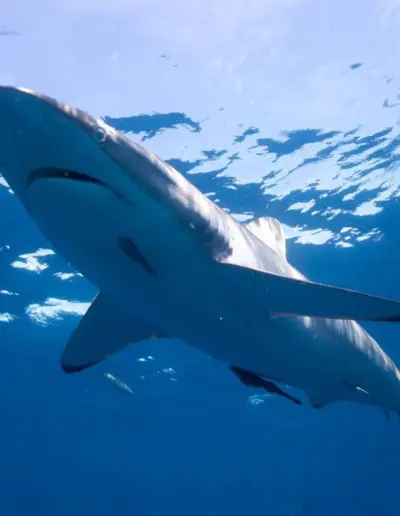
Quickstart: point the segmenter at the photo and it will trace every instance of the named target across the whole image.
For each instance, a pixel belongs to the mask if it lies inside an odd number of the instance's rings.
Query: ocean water
[[[400,206],[399,53],[400,3],[395,0],[351,0],[345,4],[331,0],[257,0],[243,3],[224,0],[114,1],[39,0],[35,5],[24,0],[3,7],[0,22],[0,83],[24,86],[53,96],[92,113],[150,149],[183,173],[204,193],[242,222],[263,216],[276,216],[285,228],[289,260],[311,279],[399,299]],[[1,516],[40,515],[237,516],[246,514],[280,516],[390,516],[399,514],[400,423],[389,424],[380,410],[341,402],[316,411],[244,386],[221,364],[175,340],[143,342],[78,375],[66,376],[60,371],[59,356],[67,339],[97,291],[55,252],[0,178],[0,490]],[[395,324],[370,324],[364,325],[393,359],[400,365],[400,327]]]

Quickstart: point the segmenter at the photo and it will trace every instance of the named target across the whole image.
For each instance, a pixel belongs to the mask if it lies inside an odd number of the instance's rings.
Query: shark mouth
[[[87,174],[74,170],[56,167],[42,167],[40,168],[32,169],[28,175],[27,186],[28,188],[37,181],[49,179],[65,180],[70,180],[78,182],[87,183],[103,187],[121,200],[133,206],[135,202],[133,202],[122,194],[114,190],[111,186],[104,182]]]
[[[108,185],[103,182],[84,173],[79,172],[75,170],[71,170],[62,168],[52,167],[47,167],[43,168],[39,168],[31,170],[29,174],[27,184],[29,188],[34,182],[39,180],[50,179],[54,179],[71,180],[78,181],[95,184],[110,189]]]

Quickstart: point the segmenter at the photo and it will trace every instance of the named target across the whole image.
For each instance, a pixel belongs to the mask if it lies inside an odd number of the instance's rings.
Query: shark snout
[[[46,178],[71,179],[105,185],[100,178],[96,177],[97,159],[101,153],[100,145],[106,136],[105,131],[94,118],[79,110],[44,95],[38,94],[26,89],[3,86],[0,90],[0,173],[25,205],[30,186],[37,180]]]
[[[29,183],[31,170],[53,162],[57,162],[56,151],[53,147],[58,133],[62,131],[62,119],[42,100],[34,94],[22,89],[7,87],[0,87],[0,136],[1,172],[7,182],[21,200],[24,201]]]

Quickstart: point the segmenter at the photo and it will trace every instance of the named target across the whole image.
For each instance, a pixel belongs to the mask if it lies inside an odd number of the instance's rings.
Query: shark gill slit
[[[147,260],[134,243],[128,238],[124,237],[119,237],[119,245],[121,249],[128,257],[141,266],[148,272],[154,276],[157,277],[156,273]]]

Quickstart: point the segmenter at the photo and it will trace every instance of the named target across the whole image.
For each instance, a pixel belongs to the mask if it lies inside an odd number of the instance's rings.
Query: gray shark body
[[[79,110],[48,97],[20,88],[2,87],[0,91],[0,154],[1,172],[30,215],[58,252],[100,290],[98,295],[70,338],[61,357],[61,364],[65,372],[79,371],[99,362],[128,345],[154,337],[165,338],[176,337],[234,368],[244,383],[256,385],[251,378],[264,378],[305,390],[313,406],[320,407],[337,400],[348,400],[380,406],[387,412],[400,410],[400,375],[396,366],[372,338],[355,320],[396,321],[400,319],[400,304],[395,301],[310,282],[287,261],[284,236],[279,221],[267,217],[243,226],[200,192],[172,167],[102,122]]]

